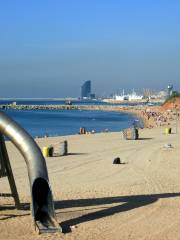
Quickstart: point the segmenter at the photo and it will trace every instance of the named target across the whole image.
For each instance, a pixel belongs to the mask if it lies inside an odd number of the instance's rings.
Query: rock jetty
[[[24,110],[97,110],[108,111],[112,111],[127,110],[131,108],[129,107],[111,106],[99,105],[28,105],[11,104],[7,104],[5,105],[0,105],[0,109],[7,109]]]

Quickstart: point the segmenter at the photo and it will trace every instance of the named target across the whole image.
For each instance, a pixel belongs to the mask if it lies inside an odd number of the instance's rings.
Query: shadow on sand
[[[62,209],[65,214],[70,212],[72,217],[73,213],[80,212],[79,214],[80,216],[66,220],[60,223],[63,233],[67,233],[71,232],[71,226],[76,225],[81,223],[103,218],[115,214],[127,211],[145,206],[154,203],[160,199],[169,198],[180,197],[180,193],[164,193],[160,194],[142,195],[126,196],[106,197],[102,198],[86,199],[79,199],[69,200],[55,201],[55,208],[57,212]],[[1,217],[0,213],[0,221],[6,219],[24,216],[30,215],[30,213],[23,213],[21,214],[7,214],[3,213]],[[25,211],[30,210],[30,203],[21,203],[21,210]],[[0,210],[14,210],[16,206],[8,205],[10,206],[0,206]],[[78,209],[73,210],[73,209],[69,210],[68,208],[76,208],[80,207],[85,209],[77,210]],[[86,211],[94,211],[83,215],[81,213]],[[110,207],[109,204],[120,204],[115,206]],[[65,208],[68,211],[64,211]],[[87,207],[92,207],[88,209]],[[99,205],[106,205],[102,206]]]
[[[154,138],[139,138],[136,140],[152,140]]]
[[[68,153],[67,156],[74,155],[72,156],[81,155],[88,155],[88,153]]]
[[[95,208],[88,209],[88,212],[89,211],[93,210],[93,212],[89,213],[61,222],[60,225],[62,228],[63,233],[66,233],[71,232],[71,226],[101,218],[113,215],[114,214],[123,212],[148,205],[153,203],[163,198],[168,198],[179,197],[180,193],[161,193],[163,194],[142,195],[113,197],[90,199],[83,199],[71,200],[57,201],[55,202],[55,206],[56,210],[59,209],[71,208],[76,207],[87,207],[94,206]],[[121,204],[112,207],[106,206],[108,207],[100,207],[100,205],[117,204]],[[94,212],[94,210],[94,209],[98,209],[99,210]],[[81,212],[83,211],[82,209]]]
[[[62,155],[54,153],[53,157],[65,157],[73,155],[72,156],[84,155],[88,155],[88,153],[68,153],[64,155]]]
[[[16,208],[15,205],[8,204],[6,205],[1,205],[0,208],[0,221],[5,220],[12,218],[21,217],[30,215],[30,213],[26,213],[23,211],[29,211],[30,209],[30,204],[28,203],[21,203],[20,205],[20,209],[18,209],[18,210],[22,210],[23,212],[18,211],[17,215],[15,212],[14,214],[10,213],[5,213],[4,211],[8,210],[6,211],[13,210],[17,210]],[[1,211],[3,211],[3,212],[2,213],[1,215]],[[3,197],[7,197],[6,195]],[[8,195],[12,196],[11,194]],[[2,194],[1,195],[2,197]]]

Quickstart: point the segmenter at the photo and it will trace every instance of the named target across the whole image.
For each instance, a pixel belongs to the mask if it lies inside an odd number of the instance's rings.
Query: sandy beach
[[[172,1],[117,1],[76,1],[70,0],[42,1],[5,0],[0,3],[0,131],[0,240],[180,240],[180,66],[180,30],[180,0]]]
[[[41,139],[36,139],[40,147],[67,139],[69,146],[69,155],[62,157],[54,157],[46,159],[48,168],[50,183],[52,188],[58,222],[60,223],[65,233],[46,234],[38,235],[34,230],[30,213],[30,193],[26,166],[22,157],[12,143],[8,142],[7,146],[13,170],[22,207],[22,210],[15,210],[13,198],[7,195],[6,197],[0,196],[0,239],[76,239],[80,240],[89,239],[159,239],[179,239],[180,233],[179,225],[180,213],[179,209],[180,205],[180,163],[179,159],[180,153],[180,144],[179,140],[180,134],[164,135],[164,127],[156,127],[158,128],[140,130],[140,140],[132,141],[123,140],[122,133],[105,133],[86,135],[79,135]],[[0,179],[1,193],[10,193],[8,182],[6,177]],[[116,165],[112,164],[114,157],[119,157],[124,164]],[[163,148],[166,143],[171,143],[174,148]]]

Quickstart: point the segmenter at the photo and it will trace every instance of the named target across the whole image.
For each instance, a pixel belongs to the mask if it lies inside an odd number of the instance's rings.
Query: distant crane
[[[143,89],[143,93],[144,97],[150,98],[152,96],[156,94],[155,91],[154,91],[150,89]]]

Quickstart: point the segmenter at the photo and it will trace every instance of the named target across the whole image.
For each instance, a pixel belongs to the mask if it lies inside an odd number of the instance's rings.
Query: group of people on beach
[[[145,122],[146,127],[150,128],[158,126],[163,126],[167,125],[167,126],[171,124],[171,122],[177,118],[179,114],[180,113],[176,113],[172,110],[170,110],[162,111],[162,110],[158,108],[154,109],[153,108],[151,109],[149,108],[141,111],[141,115],[143,118]]]

